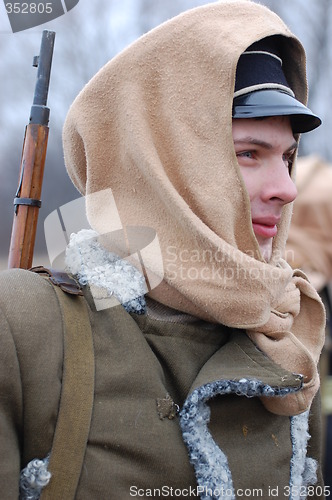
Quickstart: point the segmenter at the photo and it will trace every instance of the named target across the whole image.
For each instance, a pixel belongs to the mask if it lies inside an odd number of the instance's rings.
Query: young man
[[[75,420],[84,412],[71,401],[75,417],[57,459],[53,437],[60,404],[68,395],[63,366],[63,329],[61,293],[38,275],[25,271],[4,272],[1,281],[2,357],[1,456],[2,490],[17,498],[19,468],[23,468],[20,495],[47,495],[55,485],[63,498],[74,476],[75,498],[188,497],[235,499],[240,497],[283,498],[324,498],[320,465],[318,378],[317,365],[323,342],[325,313],[318,295],[300,271],[293,272],[282,258],[296,188],[293,182],[299,133],[310,131],[321,122],[305,105],[307,92],[303,48],[277,16],[257,3],[236,0],[219,2],[184,13],[147,34],[106,65],[81,92],[70,109],[63,132],[66,167],[75,185],[86,197],[86,211],[92,229],[72,236],[67,252],[67,268],[82,283],[94,341],[88,360],[73,365],[70,371],[94,372],[88,429],[81,462],[77,458],[81,429]],[[66,314],[80,321],[76,298],[67,299]],[[83,391],[79,379],[69,393],[75,400],[78,392]],[[79,335],[86,336],[87,327],[79,325]]]

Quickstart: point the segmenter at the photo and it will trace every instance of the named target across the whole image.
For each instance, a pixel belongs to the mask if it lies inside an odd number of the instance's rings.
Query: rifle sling
[[[43,489],[40,499],[45,500],[52,500],[56,499],[69,500],[74,499],[83,463],[90,426],[94,395],[94,353],[92,333],[87,304],[85,298],[77,294],[64,293],[63,289],[58,286],[54,286],[59,302],[63,320],[64,334],[64,354],[62,388],[61,392],[59,410],[48,468],[52,475],[49,484]]]

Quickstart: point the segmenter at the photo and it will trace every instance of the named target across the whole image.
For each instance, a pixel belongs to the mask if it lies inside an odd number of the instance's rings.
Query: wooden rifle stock
[[[55,32],[43,30],[39,57],[35,57],[33,65],[38,67],[33,104],[31,108],[29,123],[26,127],[21,160],[18,188],[14,200],[14,214],[9,252],[8,267],[29,269],[32,265],[39,210],[41,203],[41,194],[48,138],[49,108],[46,107],[54,44]]]

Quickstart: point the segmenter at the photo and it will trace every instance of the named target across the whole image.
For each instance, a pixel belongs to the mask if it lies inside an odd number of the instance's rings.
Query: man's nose
[[[274,199],[284,205],[294,201],[297,195],[297,190],[296,186],[294,182],[290,176],[289,171],[283,159],[279,159],[274,161],[269,173],[267,189],[265,193],[266,197],[270,200]]]

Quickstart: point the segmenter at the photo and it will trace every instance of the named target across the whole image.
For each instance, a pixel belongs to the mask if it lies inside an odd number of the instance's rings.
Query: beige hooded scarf
[[[325,316],[322,304],[317,294],[303,274],[296,272],[282,259],[291,213],[291,205],[285,208],[274,245],[272,260],[267,264],[262,257],[251,224],[250,203],[235,155],[232,138],[232,103],[237,62],[242,52],[254,42],[267,36],[283,35],[283,69],[297,99],[306,104],[307,95],[304,50],[282,21],[267,8],[247,0],[217,2],[185,12],[146,34],[104,66],[79,94],[68,113],[63,133],[65,161],[71,179],[82,194],[86,195],[86,209],[90,224],[97,232],[113,234],[122,226],[126,251],[117,240],[118,253],[131,255],[137,249],[130,246],[129,228],[141,226],[155,231],[162,258],[162,266],[154,244],[153,250],[143,252],[145,270],[152,284],[154,274],[163,280],[157,287],[149,286],[149,295],[160,303],[205,320],[243,329],[265,354],[289,371],[304,375],[303,390],[283,398],[262,398],[268,410],[279,414],[294,415],[308,409],[319,386],[317,365],[323,342]],[[101,204],[90,194],[110,189],[113,196],[104,196]]]

